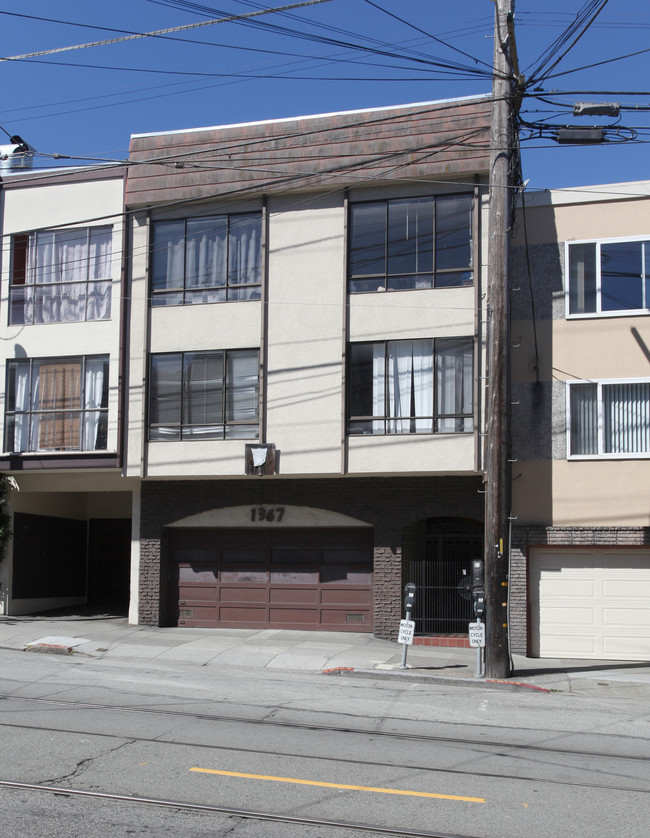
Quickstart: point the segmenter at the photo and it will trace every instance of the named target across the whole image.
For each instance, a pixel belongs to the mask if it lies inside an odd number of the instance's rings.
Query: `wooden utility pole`
[[[515,0],[495,0],[495,20],[491,138],[487,323],[487,413],[485,543],[486,639],[486,677],[503,678],[510,676],[510,663],[508,619],[508,583],[511,480],[509,459],[510,429],[510,318],[509,241],[511,221],[514,149],[513,138],[515,76],[512,57],[516,56],[512,26]]]

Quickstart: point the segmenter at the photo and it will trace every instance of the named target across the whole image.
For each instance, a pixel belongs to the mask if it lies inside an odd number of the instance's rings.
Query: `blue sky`
[[[489,67],[492,61],[494,4],[489,0],[466,0],[454,3],[423,0],[332,0],[284,14],[268,14],[242,23],[221,23],[178,33],[172,37],[140,39],[0,63],[3,96],[0,105],[0,124],[8,134],[19,134],[42,154],[37,165],[50,165],[52,153],[83,157],[126,158],[130,134],[206,126],[483,94],[490,91]],[[522,135],[523,171],[531,189],[650,179],[649,154],[650,108],[650,50],[650,9],[647,0],[610,0],[595,21],[534,92],[541,98],[525,98],[522,116],[535,127]],[[90,3],[86,0],[25,0],[20,4],[0,5],[0,54],[7,57],[121,37],[115,30],[147,32],[290,3],[244,0],[204,0],[203,4],[172,0],[114,0],[110,3]],[[587,0],[517,0],[516,35],[521,70],[529,79],[544,53],[591,2]],[[610,142],[603,146],[574,148],[557,145],[543,126],[550,122],[579,125],[608,125]],[[624,106],[619,119],[572,116],[575,101],[615,101]],[[636,51],[639,55],[612,61]]]

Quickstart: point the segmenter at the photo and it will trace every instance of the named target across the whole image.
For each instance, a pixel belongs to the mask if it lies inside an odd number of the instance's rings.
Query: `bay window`
[[[155,354],[151,356],[149,402],[149,440],[223,439],[256,439],[259,431],[259,350],[251,349],[207,352],[188,352]]]
[[[9,321],[11,325],[40,324],[111,319],[112,227],[92,227],[40,231],[14,235],[12,241],[11,278],[9,308]]]
[[[152,237],[152,306],[160,306],[218,302],[229,300],[252,300],[261,298],[261,242],[262,220],[261,213],[214,216],[154,222]]]
[[[349,349],[348,399],[348,431],[350,435],[361,434],[464,433],[473,431],[473,338],[425,339],[350,344]]]
[[[472,195],[454,195],[387,200],[351,204],[349,218],[349,251],[348,268],[350,293],[448,287],[472,285]]]
[[[650,381],[616,381],[612,382],[568,382],[568,457],[620,456],[639,456],[650,455]]]
[[[619,313],[646,313],[650,311],[650,240],[618,240],[612,241],[573,243],[568,244],[568,315],[603,315]]]
[[[7,375],[4,449],[11,452],[84,451],[105,450],[107,446],[109,356],[80,357],[12,360],[7,362]]]

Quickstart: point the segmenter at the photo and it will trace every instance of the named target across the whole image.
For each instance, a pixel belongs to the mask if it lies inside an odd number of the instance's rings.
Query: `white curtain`
[[[21,452],[29,450],[29,417],[30,399],[29,364],[20,364],[16,366],[15,377],[15,409],[12,451]],[[25,411],[25,413],[19,413],[19,411]]]
[[[209,217],[211,218],[190,219],[187,223],[186,250],[185,257],[186,289],[204,289],[200,295],[192,294],[193,302],[209,302],[225,299],[225,291],[221,292],[223,296],[213,290],[216,285],[225,287],[227,274],[227,216]]]
[[[261,218],[257,215],[230,217],[229,246],[229,278],[231,284],[242,285],[256,284],[260,282],[261,240]]]
[[[24,290],[24,322],[40,324],[110,318],[110,280],[112,268],[112,230],[106,228],[84,229],[38,232],[30,236],[27,265],[27,284]]]
[[[103,415],[101,411],[104,386],[104,377],[106,373],[106,362],[102,359],[90,359],[86,361],[85,378],[84,403],[85,411],[84,415],[83,450],[97,450],[98,433]]]
[[[472,341],[463,339],[439,340],[436,347],[437,359],[437,397],[438,431],[444,433],[471,431],[472,427],[473,397],[473,354]],[[453,414],[466,414],[465,417],[453,416]],[[449,418],[443,418],[450,414]]]
[[[410,433],[412,422],[412,404],[415,409],[415,432],[426,432],[432,430],[433,395],[433,373],[432,342],[428,340],[389,342],[388,348],[389,394],[389,412],[388,433]]]

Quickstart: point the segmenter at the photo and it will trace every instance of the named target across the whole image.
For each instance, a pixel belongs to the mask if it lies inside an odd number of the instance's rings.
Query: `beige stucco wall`
[[[344,250],[344,208],[342,192],[331,196],[275,199],[269,203],[269,292],[267,437],[281,452],[282,474],[338,473],[341,469],[342,416],[344,405],[342,354],[343,350]]]
[[[650,526],[650,460],[640,460],[539,461],[517,462],[513,468],[513,512],[518,527],[533,524],[588,527],[601,526]]]

